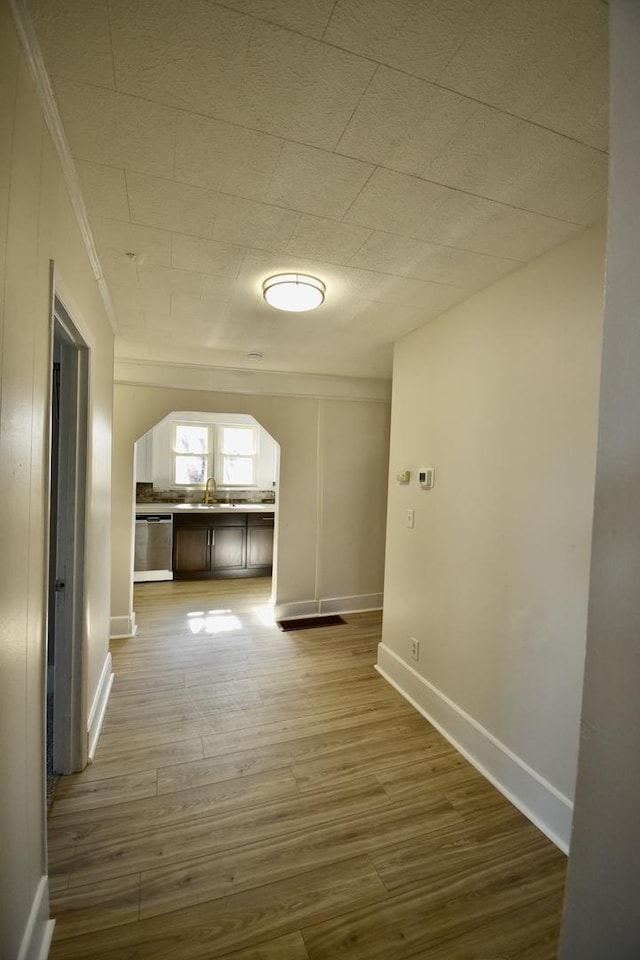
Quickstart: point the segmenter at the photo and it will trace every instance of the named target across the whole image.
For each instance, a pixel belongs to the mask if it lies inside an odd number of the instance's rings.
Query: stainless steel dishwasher
[[[148,514],[137,516],[135,526],[134,575],[134,582],[164,580],[172,580],[172,533],[173,523],[171,514]]]

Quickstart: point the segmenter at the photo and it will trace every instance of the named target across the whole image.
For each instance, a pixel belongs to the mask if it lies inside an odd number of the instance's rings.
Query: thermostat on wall
[[[422,489],[431,489],[434,485],[434,477],[435,471],[433,467],[418,471],[418,482]]]

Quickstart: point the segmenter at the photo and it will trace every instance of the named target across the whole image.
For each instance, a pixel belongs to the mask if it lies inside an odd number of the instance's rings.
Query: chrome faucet
[[[203,502],[206,504],[212,502],[212,493],[215,494],[217,488],[215,478],[211,476],[207,478]],[[212,492],[210,490],[210,484],[212,488]]]

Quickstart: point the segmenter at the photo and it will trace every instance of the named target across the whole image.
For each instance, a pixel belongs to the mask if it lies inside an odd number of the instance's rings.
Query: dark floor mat
[[[333,615],[328,615],[307,617],[291,618],[276,621],[279,628],[284,632],[325,627],[347,623],[340,615],[335,614]]]

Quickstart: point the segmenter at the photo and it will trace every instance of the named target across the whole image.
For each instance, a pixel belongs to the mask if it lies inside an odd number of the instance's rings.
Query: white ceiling
[[[607,7],[599,0],[148,0],[32,0],[30,8],[78,174],[102,268],[116,313],[118,356],[234,367],[256,367],[246,354],[262,352],[261,369],[371,377],[389,377],[393,341],[604,216],[607,166]],[[312,272],[327,283],[326,304],[311,314],[280,314],[261,300],[261,281],[274,272]]]

